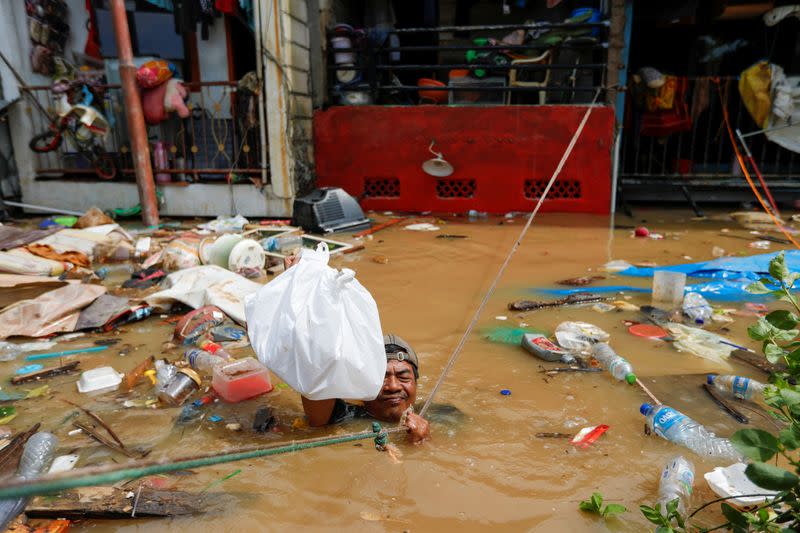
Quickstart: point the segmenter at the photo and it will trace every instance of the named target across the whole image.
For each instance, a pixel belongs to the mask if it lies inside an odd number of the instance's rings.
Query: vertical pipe
[[[151,164],[149,147],[146,128],[144,122],[141,102],[136,86],[136,68],[133,63],[133,54],[124,0],[110,0],[110,6],[119,59],[119,66],[126,116],[131,143],[131,148],[139,196],[142,209],[142,217],[146,226],[156,226],[159,222],[159,217]]]

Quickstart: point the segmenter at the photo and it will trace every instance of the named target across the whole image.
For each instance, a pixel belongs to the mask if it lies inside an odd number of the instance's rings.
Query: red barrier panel
[[[421,212],[463,213],[471,209],[493,213],[531,210],[539,198],[585,113],[586,106],[402,107],[366,106],[343,106],[315,112],[314,121],[315,160],[319,186],[338,186],[360,199],[363,209]],[[609,213],[611,192],[611,158],[614,117],[613,108],[599,106],[593,112],[572,154],[542,207],[542,211],[559,212]],[[421,164],[434,156],[427,149],[433,139],[435,147],[454,168],[453,174],[445,178],[435,178],[423,172]]]

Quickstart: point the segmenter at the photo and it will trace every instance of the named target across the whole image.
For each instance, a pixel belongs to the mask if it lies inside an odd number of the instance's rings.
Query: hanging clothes
[[[680,132],[691,130],[692,122],[687,102],[688,82],[687,77],[665,76],[666,80],[662,87],[649,93],[645,98],[646,111],[642,113],[639,135],[644,136],[656,136],[661,137]]]

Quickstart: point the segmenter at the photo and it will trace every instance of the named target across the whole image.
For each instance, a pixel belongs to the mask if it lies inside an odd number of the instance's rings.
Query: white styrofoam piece
[[[109,392],[117,389],[122,380],[123,374],[119,373],[110,366],[100,367],[85,371],[81,375],[77,385],[79,392],[84,393],[103,391]]]

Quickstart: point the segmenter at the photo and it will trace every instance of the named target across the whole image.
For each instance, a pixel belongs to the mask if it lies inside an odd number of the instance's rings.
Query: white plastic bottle
[[[625,381],[630,384],[635,383],[637,379],[629,362],[615,353],[613,349],[606,343],[597,343],[592,346],[592,356],[606,369],[611,373],[614,378],[620,381]]]
[[[667,508],[666,505],[677,498],[679,500],[678,507],[678,513],[685,517],[686,511],[690,504],[693,489],[694,477],[694,467],[693,463],[681,455],[673,457],[664,465],[659,484],[659,496],[657,503],[661,503],[661,512],[665,513]]]
[[[640,411],[647,419],[649,425],[657,435],[672,442],[686,447],[701,456],[729,460],[737,463],[743,459],[741,455],[733,446],[729,439],[717,437],[697,422],[677,410],[666,405],[653,405],[645,403],[640,406]]]
[[[732,375],[717,375],[709,374],[707,377],[707,383],[722,393],[730,397],[752,401],[762,399],[764,390],[766,385],[757,381],[745,377]]]
[[[713,313],[713,309],[704,297],[698,293],[690,292],[685,295],[682,309],[684,313],[698,325],[702,325],[709,322]]]

